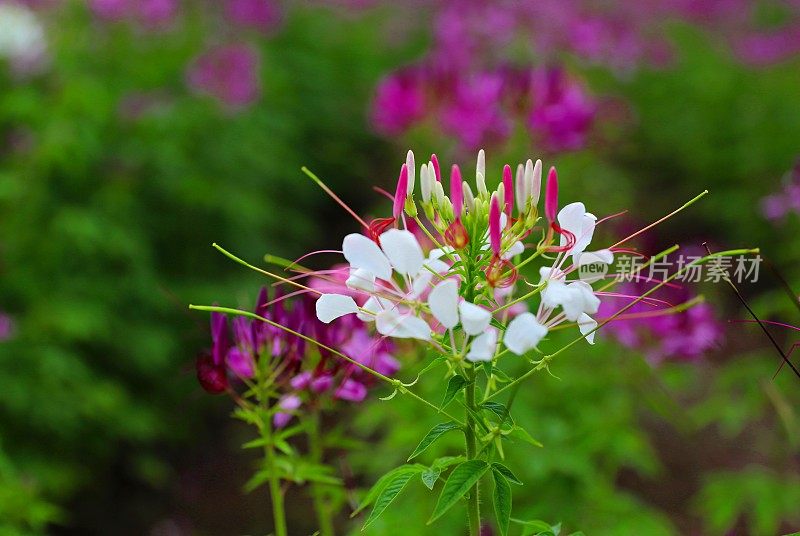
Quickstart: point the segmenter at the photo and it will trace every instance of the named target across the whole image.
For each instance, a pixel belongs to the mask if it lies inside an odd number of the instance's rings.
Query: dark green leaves
[[[499,531],[502,536],[507,536],[512,506],[512,495],[510,486],[505,476],[496,470],[493,470],[494,485],[493,500],[495,514]]]
[[[482,460],[470,460],[462,463],[455,467],[449,476],[443,488],[434,511],[428,523],[431,523],[443,515],[463,497],[464,497],[489,468],[488,463]]]
[[[436,459],[433,464],[420,475],[424,485],[431,491],[435,485],[435,484],[443,470],[452,465],[460,463],[464,460],[464,456],[448,456]]]
[[[451,430],[458,429],[460,425],[451,421],[438,424],[430,430],[418,445],[409,457],[407,461],[410,461],[428,448],[445,433]]]
[[[445,395],[441,405],[442,408],[446,407],[453,399],[459,391],[463,389],[467,385],[468,381],[462,376],[458,375],[453,375],[455,376],[451,377],[448,383]]]

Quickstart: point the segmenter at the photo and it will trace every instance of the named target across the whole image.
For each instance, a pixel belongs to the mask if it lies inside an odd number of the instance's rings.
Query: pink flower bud
[[[510,224],[514,203],[514,188],[512,171],[510,165],[506,164],[503,169],[503,173],[502,182],[504,186],[504,209]]]
[[[430,161],[432,162],[434,169],[435,173],[435,177],[438,182],[441,182],[441,173],[439,161],[438,162],[438,157],[434,154],[432,154],[431,157]]]
[[[394,199],[393,211],[393,215],[395,219],[399,218],[403,211],[404,206],[407,194],[408,182],[408,168],[406,164],[402,164],[401,170]]]
[[[463,190],[463,183],[461,173],[459,167],[454,164],[451,169],[450,184],[450,197],[453,207],[455,219],[460,220],[463,210],[464,201]]]
[[[501,251],[501,240],[500,215],[499,202],[497,196],[493,195],[491,199],[489,214],[489,234],[491,249],[495,256],[499,256]]]
[[[551,167],[547,178],[545,198],[545,215],[547,219],[551,223],[555,221],[558,208],[558,179],[555,167]]]

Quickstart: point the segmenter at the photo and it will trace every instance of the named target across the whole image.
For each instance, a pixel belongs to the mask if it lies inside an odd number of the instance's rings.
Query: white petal
[[[559,212],[557,217],[559,225],[561,228],[573,234],[577,240],[582,230],[584,217],[586,212],[585,205],[581,202],[576,202],[565,205]],[[561,246],[565,245],[568,239],[563,235],[561,237]]]
[[[384,298],[373,296],[371,296],[364,304],[361,309],[357,314],[357,317],[364,322],[369,322],[374,321],[378,313],[384,310],[391,310],[395,305],[390,301]]]
[[[380,236],[381,247],[396,271],[402,275],[409,275],[414,276],[418,274],[425,258],[421,248],[417,240],[411,232],[404,230],[394,229],[390,229]]]
[[[503,260],[508,260],[524,252],[524,246],[521,241],[517,241],[504,253],[502,255]]]
[[[459,305],[459,309],[461,316],[461,321],[464,331],[469,335],[477,335],[485,331],[489,325],[491,320],[491,313],[487,310],[470,302],[462,301]]]
[[[428,300],[428,304],[434,317],[447,329],[451,329],[457,325],[459,320],[458,307],[458,283],[453,279],[447,279],[437,284],[431,292]]]
[[[550,309],[554,309],[562,304],[569,299],[569,294],[567,286],[564,282],[550,279],[541,294],[542,296],[542,302],[544,306]]]
[[[614,257],[613,252],[607,249],[590,252],[585,252],[579,255],[577,265],[580,266],[591,263],[597,263],[612,264]]]
[[[488,192],[485,181],[485,175],[481,173],[476,173],[476,183],[478,195],[484,198],[488,196]]]
[[[346,287],[356,290],[362,290],[368,292],[373,292],[375,289],[375,277],[373,274],[362,268],[355,268],[351,267],[349,276],[346,282]]]
[[[420,296],[428,289],[433,278],[434,274],[426,269],[422,269],[412,282],[412,291],[410,297],[412,298],[416,298]]]
[[[431,250],[428,257],[430,259],[438,259],[446,255],[452,255],[456,249],[450,246],[445,246],[441,248],[436,248]]]
[[[409,313],[402,314],[395,309],[390,310],[385,310],[379,313],[376,318],[376,328],[380,334],[397,338],[411,338],[423,340],[430,340],[431,336],[431,330],[427,323],[423,320]]]
[[[527,198],[526,185],[524,174],[525,173],[523,164],[518,164],[515,176],[515,199],[519,213],[522,214],[526,209]]]
[[[538,158],[534,166],[532,178],[526,187],[529,191],[532,205],[535,206],[539,203],[542,178],[542,161]]]
[[[407,159],[406,161],[408,173],[407,191],[407,195],[411,196],[413,193],[415,182],[415,173],[416,171],[414,153],[410,149],[407,154]]]
[[[518,355],[522,355],[537,346],[540,341],[548,332],[547,328],[538,322],[532,313],[522,313],[513,319],[509,324],[504,335],[504,344],[510,351]]]
[[[496,350],[498,334],[496,329],[491,328],[486,331],[474,339],[471,344],[470,349],[466,356],[466,359],[473,362],[480,361],[490,361],[493,357]]]
[[[359,309],[352,297],[338,294],[322,294],[316,302],[316,310],[317,318],[324,323],[329,323],[333,320],[342,316],[353,313],[357,313]]]
[[[585,338],[589,344],[594,344],[594,337],[596,332],[591,331],[597,328],[598,322],[583,312],[577,320],[579,329],[581,334],[585,335],[590,332],[592,332]]]
[[[570,284],[571,287],[575,287],[579,289],[584,305],[583,312],[590,314],[594,314],[599,310],[600,300],[595,294],[591,286],[587,283],[583,281],[577,281]]]
[[[478,153],[477,159],[476,170],[476,175],[480,174],[485,176],[485,151],[481,148]]]
[[[424,203],[430,202],[433,185],[432,184],[433,179],[429,173],[427,164],[422,164],[420,171],[420,182],[422,199]]]
[[[376,243],[364,235],[354,233],[346,236],[343,241],[343,253],[346,260],[350,263],[351,267],[357,268],[361,268],[381,279],[386,280],[391,279],[391,265],[389,261]]]

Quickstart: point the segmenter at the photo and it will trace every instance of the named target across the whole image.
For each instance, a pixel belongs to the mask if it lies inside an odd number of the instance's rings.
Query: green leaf
[[[441,407],[444,408],[451,402],[458,392],[466,386],[468,382],[463,376],[455,375],[451,377],[448,383],[446,391]]]
[[[452,471],[444,485],[433,513],[428,523],[428,525],[440,517],[459,501],[462,497],[466,495],[469,491],[487,470],[489,466],[488,463],[482,460],[469,460],[460,464]]]
[[[433,427],[426,435],[408,458],[407,461],[410,461],[428,448],[444,434],[451,430],[458,429],[460,425],[452,421],[438,424]]]
[[[351,514],[351,518],[357,515],[376,500],[391,479],[392,480],[397,474],[409,473],[412,475],[423,471],[428,468],[419,464],[405,464],[394,469],[388,472],[378,479],[378,480],[367,493],[358,508]]]
[[[507,420],[513,424],[513,420],[510,415],[510,411],[508,409],[504,404],[496,402],[489,401],[482,404],[481,405],[482,408],[489,411],[494,414],[501,419],[502,419],[501,424]]]
[[[423,376],[423,375],[437,366],[447,361],[447,357],[440,355],[432,360],[429,364],[424,367],[417,375],[418,378]]]
[[[492,462],[492,470],[498,472],[504,476],[508,480],[518,485],[523,485],[523,482],[519,480],[511,470],[506,466],[498,462]]]
[[[364,530],[383,513],[404,488],[409,481],[417,472],[412,471],[405,471],[394,475],[386,484],[375,502],[375,504],[368,518],[361,529]]]
[[[541,520],[536,520],[528,521],[511,518],[512,522],[522,525],[523,529],[522,536],[557,536],[560,531],[560,524],[556,526],[552,526],[548,523]]]
[[[247,442],[242,445],[243,449],[255,448],[259,448],[263,447],[268,444],[268,439],[261,437]]]
[[[537,447],[543,447],[542,443],[536,440],[525,430],[519,426],[515,426],[509,436],[519,439]]]
[[[436,482],[441,474],[443,469],[436,467],[430,467],[421,474],[421,478],[424,484],[429,490],[433,490]]]
[[[431,466],[422,473],[421,476],[423,483],[428,489],[432,490],[442,471],[448,467],[463,462],[465,459],[464,455],[458,456],[447,456],[436,459]]]
[[[512,494],[510,486],[504,475],[497,470],[493,470],[494,484],[493,501],[495,514],[499,531],[502,536],[507,536],[512,506]]]

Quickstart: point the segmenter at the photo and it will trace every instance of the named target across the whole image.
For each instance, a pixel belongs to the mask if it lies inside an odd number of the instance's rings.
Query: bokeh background
[[[356,225],[299,170],[307,165],[361,214],[383,216],[390,205],[372,186],[391,190],[407,148],[471,168],[478,148],[486,148],[491,181],[498,182],[502,163],[539,157],[559,167],[563,200],[583,200],[596,215],[630,211],[605,230],[607,240],[653,221],[707,188],[711,195],[635,244],[651,254],[677,242],[695,254],[705,241],[715,248],[760,246],[764,259],[758,284],[744,284],[741,291],[762,318],[798,325],[800,183],[800,4],[795,0],[505,0],[315,0],[0,0],[0,535],[266,534],[270,527],[267,493],[242,491],[255,459],[240,447],[250,432],[229,420],[230,402],[201,392],[194,377],[194,356],[208,344],[207,316],[188,312],[187,303],[250,304],[263,281],[213,251],[212,241],[256,262],[267,252],[293,258],[312,248],[329,248]],[[515,518],[544,518],[591,535],[775,535],[800,530],[800,382],[785,368],[772,379],[781,359],[753,324],[731,322],[748,317],[728,287],[704,283],[680,290],[686,297],[703,293],[707,304],[677,317],[608,330],[595,348],[575,350],[553,367],[559,379],[544,375],[525,385],[515,416],[546,446],[516,451],[510,464],[527,483],[515,498]],[[330,462],[346,471],[348,485],[358,489],[404,459],[422,431],[402,424],[432,419],[402,401],[372,400],[330,419],[370,446],[341,453]],[[410,490],[368,533],[393,534],[410,519],[425,520],[430,499]],[[314,531],[307,498],[291,492],[289,518],[301,535]],[[447,520],[433,527],[413,526],[416,534],[460,534]],[[788,351],[800,333],[774,326],[775,336]],[[343,514],[338,524],[342,533],[359,530]]]

